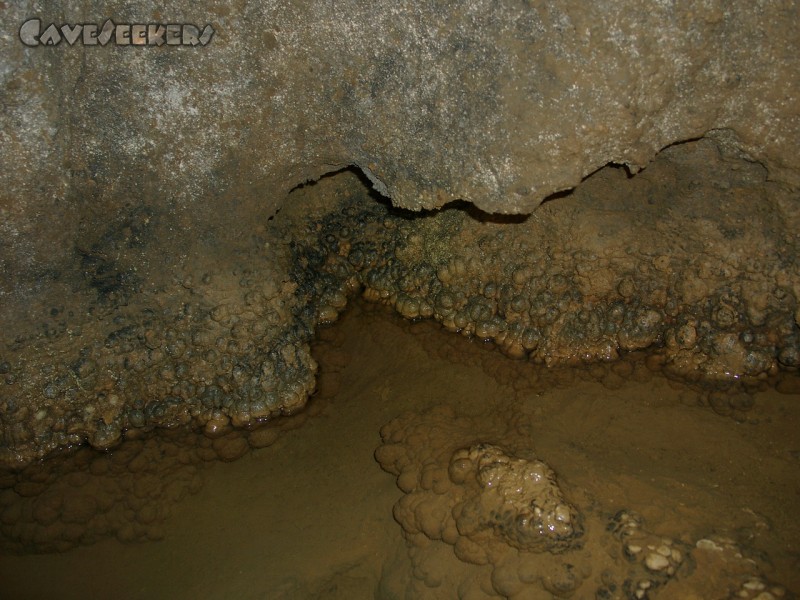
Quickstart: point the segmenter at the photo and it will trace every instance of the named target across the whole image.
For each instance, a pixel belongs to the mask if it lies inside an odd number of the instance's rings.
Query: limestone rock
[[[289,188],[346,165],[356,165],[397,205],[417,210],[440,206],[456,197],[470,201],[489,213],[530,211],[552,193],[572,187],[609,161],[640,170],[666,145],[712,133],[768,168],[770,178],[800,185],[798,156],[800,67],[794,3],[688,2],[496,2],[490,0],[428,3],[347,1],[330,3],[273,0],[254,3],[176,1],[165,11],[161,3],[70,2],[50,7],[29,1],[11,3],[2,13],[3,98],[0,197],[4,267],[29,286],[46,271],[63,267],[65,252],[53,257],[51,248],[88,248],[93,225],[146,206],[175,229],[238,237],[244,218],[275,212]],[[27,47],[15,33],[32,17],[48,24],[181,22],[214,29],[210,43],[196,47],[69,46]]]

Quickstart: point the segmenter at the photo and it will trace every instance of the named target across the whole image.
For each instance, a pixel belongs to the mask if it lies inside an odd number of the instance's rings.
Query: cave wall
[[[97,223],[136,221],[143,231],[156,224],[187,245],[207,231],[210,237],[240,238],[243,219],[272,214],[292,187],[346,165],[358,165],[396,205],[417,210],[464,198],[488,212],[529,212],[552,193],[570,188],[610,161],[639,171],[665,146],[714,132],[733,148],[766,166],[769,177],[795,187],[800,183],[796,143],[800,136],[798,10],[795,2],[553,2],[368,2],[353,0],[331,3],[278,1],[208,2],[141,3],[69,1],[53,7],[30,1],[6,2],[0,10],[3,102],[0,189],[4,280],[3,292],[41,287],[41,277],[75,262],[75,246],[85,251],[98,244]],[[17,32],[31,18],[40,18],[42,31],[51,23],[187,23],[214,28],[207,45],[150,47],[23,44]],[[167,245],[167,255],[181,250]]]
[[[494,2],[401,3],[175,2],[168,11],[157,3],[64,2],[59,8],[23,1],[0,5],[3,101],[0,185],[0,317],[4,326],[0,354],[0,462],[17,465],[71,443],[110,448],[130,429],[195,424],[211,434],[298,411],[313,391],[316,365],[307,346],[317,323],[331,321],[359,289],[411,318],[432,316],[451,329],[493,339],[510,354],[546,362],[613,358],[618,353],[664,344],[680,373],[763,376],[800,365],[800,278],[796,258],[800,68],[794,3]],[[41,36],[50,24],[104,24],[109,17],[116,23],[188,23],[214,34],[204,44],[151,46],[43,44]],[[363,173],[367,184],[410,213],[391,213],[360,185],[303,185],[350,165]],[[629,179],[667,146],[704,137],[701,153],[664,153],[671,174]],[[625,166],[599,179],[603,203],[586,190],[566,204],[540,202],[581,183],[608,163]],[[505,309],[518,299],[485,290],[512,282],[528,300],[548,301],[543,313]],[[472,215],[442,211],[416,224],[408,216],[463,198],[483,211]],[[456,255],[488,232],[494,241],[476,263]],[[643,226],[635,217],[652,204],[647,233],[632,245],[621,231]],[[496,214],[532,212],[529,223],[517,228]],[[452,285],[458,300],[440,305],[440,287]],[[690,324],[698,340],[684,343],[674,335]],[[626,327],[612,321],[614,303],[621,305]],[[599,255],[604,277],[592,276]],[[590,320],[598,336],[586,336]]]

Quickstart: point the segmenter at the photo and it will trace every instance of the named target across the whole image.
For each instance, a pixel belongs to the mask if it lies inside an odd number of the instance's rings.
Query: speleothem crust
[[[763,564],[744,555],[733,540],[716,535],[690,542],[685,539],[670,539],[649,531],[640,515],[626,509],[610,515],[598,510],[591,497],[557,479],[551,469],[535,455],[536,440],[527,435],[526,419],[509,407],[496,407],[467,418],[451,406],[441,405],[420,413],[404,413],[381,428],[382,443],[374,453],[381,467],[395,476],[403,495],[396,503],[392,514],[403,530],[413,577],[384,582],[394,596],[439,600],[456,588],[461,597],[537,598],[546,593],[555,598],[597,598],[620,600],[656,598],[725,597],[734,589],[742,598],[779,598],[792,596],[785,587],[769,580],[761,570]],[[446,560],[449,552],[463,564]]]
[[[214,263],[190,261],[156,285],[138,280],[137,255],[154,250],[142,242],[149,215],[136,213],[121,229],[114,225],[86,257],[90,277],[72,282],[77,292],[31,306],[31,314],[10,323],[0,366],[5,385],[1,416],[3,462],[21,464],[58,447],[85,442],[104,449],[119,442],[125,430],[190,423],[213,432],[230,424],[249,427],[301,409],[314,388],[315,364],[307,347],[317,324],[335,320],[352,293],[393,306],[407,318],[434,318],[448,330],[492,341],[509,356],[550,364],[611,360],[623,353],[645,349],[673,377],[756,382],[800,366],[800,282],[796,234],[800,219],[785,188],[765,182],[763,168],[721,153],[716,143],[705,140],[668,149],[649,169],[631,179],[619,169],[605,169],[586,181],[572,196],[548,203],[528,218],[496,217],[456,205],[424,216],[400,211],[369,195],[353,173],[343,173],[293,192],[291,205],[257,228],[259,233],[233,247],[220,245]],[[716,411],[736,413],[744,396],[712,403]]]

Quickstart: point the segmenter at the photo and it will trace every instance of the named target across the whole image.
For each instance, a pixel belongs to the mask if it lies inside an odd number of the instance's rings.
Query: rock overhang
[[[793,3],[760,7],[747,3],[558,3],[466,2],[434,4],[265,2],[243,5],[213,1],[173,3],[169,14],[157,3],[141,3],[135,10],[106,3],[65,3],[58,10],[23,1],[3,10],[4,105],[0,208],[3,212],[3,318],[8,324],[7,353],[37,338],[42,349],[37,365],[59,349],[75,354],[64,374],[48,375],[30,391],[35,415],[70,391],[69,376],[94,344],[134,354],[110,371],[145,360],[132,345],[179,355],[164,359],[185,379],[174,331],[158,343],[132,334],[149,319],[123,314],[141,303],[168,324],[200,319],[184,312],[184,292],[209,314],[208,326],[232,337],[265,334],[245,328],[265,315],[286,325],[267,362],[300,364],[282,400],[258,400],[257,412],[298,404],[313,388],[313,363],[303,350],[291,357],[313,325],[313,309],[297,298],[284,263],[265,250],[273,264],[244,273],[241,265],[257,246],[281,245],[263,223],[297,198],[285,192],[348,165],[357,165],[375,189],[397,206],[423,213],[463,199],[489,214],[536,213],[541,202],[575,186],[609,162],[626,166],[632,174],[647,166],[664,147],[708,136],[726,154],[763,167],[763,176],[782,190],[763,205],[780,208],[775,214],[796,215],[800,118],[796,100],[800,81]],[[215,29],[206,45],[142,47],[68,45],[29,47],[15,34],[33,16],[45,24],[182,22]],[[739,367],[765,373],[770,359],[792,366],[798,349],[786,319],[775,325],[780,340],[717,338],[721,355],[739,352]],[[198,380],[161,394],[148,413],[155,421],[196,397],[210,423],[224,412]],[[797,292],[797,274],[789,259],[769,272],[769,288],[788,290],[782,299],[760,294],[751,316],[758,322],[772,302],[788,315]],[[122,404],[87,429],[101,447],[121,431],[120,417],[138,419],[147,407]],[[672,339],[659,338],[655,329],[641,340],[680,346],[704,327],[702,322],[677,324]],[[66,296],[74,313],[90,312],[104,325],[78,327],[58,318]],[[390,270],[366,287],[389,296],[399,282]],[[499,323],[465,314],[458,318],[483,333],[496,332]],[[211,316],[230,287],[238,316]],[[406,295],[392,300],[400,312],[419,315],[420,299]],[[751,365],[741,344],[777,348]],[[115,397],[103,380],[95,404]],[[340,302],[335,290],[320,300],[325,310]],[[221,353],[241,357],[249,351],[245,343]],[[699,266],[702,280],[725,277]],[[210,284],[202,278],[206,272],[225,273]],[[260,312],[252,309],[255,293],[265,300]],[[731,310],[708,315],[724,324]],[[704,297],[686,283],[680,293]],[[34,366],[10,365],[11,376]],[[655,299],[660,291],[648,288],[641,297]],[[178,272],[180,290],[169,292]]]

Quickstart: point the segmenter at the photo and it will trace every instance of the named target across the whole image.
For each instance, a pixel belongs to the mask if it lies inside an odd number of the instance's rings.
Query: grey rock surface
[[[239,234],[241,218],[276,211],[289,188],[346,165],[358,165],[396,205],[417,210],[464,198],[488,212],[528,212],[551,194],[571,187],[610,161],[639,171],[662,147],[719,130],[731,146],[768,167],[769,178],[800,185],[800,159],[794,149],[800,137],[800,55],[798,51],[796,3],[707,2],[472,2],[254,2],[183,1],[165,7],[159,2],[63,2],[56,7],[30,1],[8,2],[0,15],[3,102],[0,193],[4,268],[32,280],[66,258],[51,247],[70,248],[90,236],[94,224],[152,202],[177,227]],[[19,27],[33,17],[55,25],[86,23],[188,23],[213,26],[214,34],[207,46],[140,47],[67,45],[28,47],[19,40]]]

